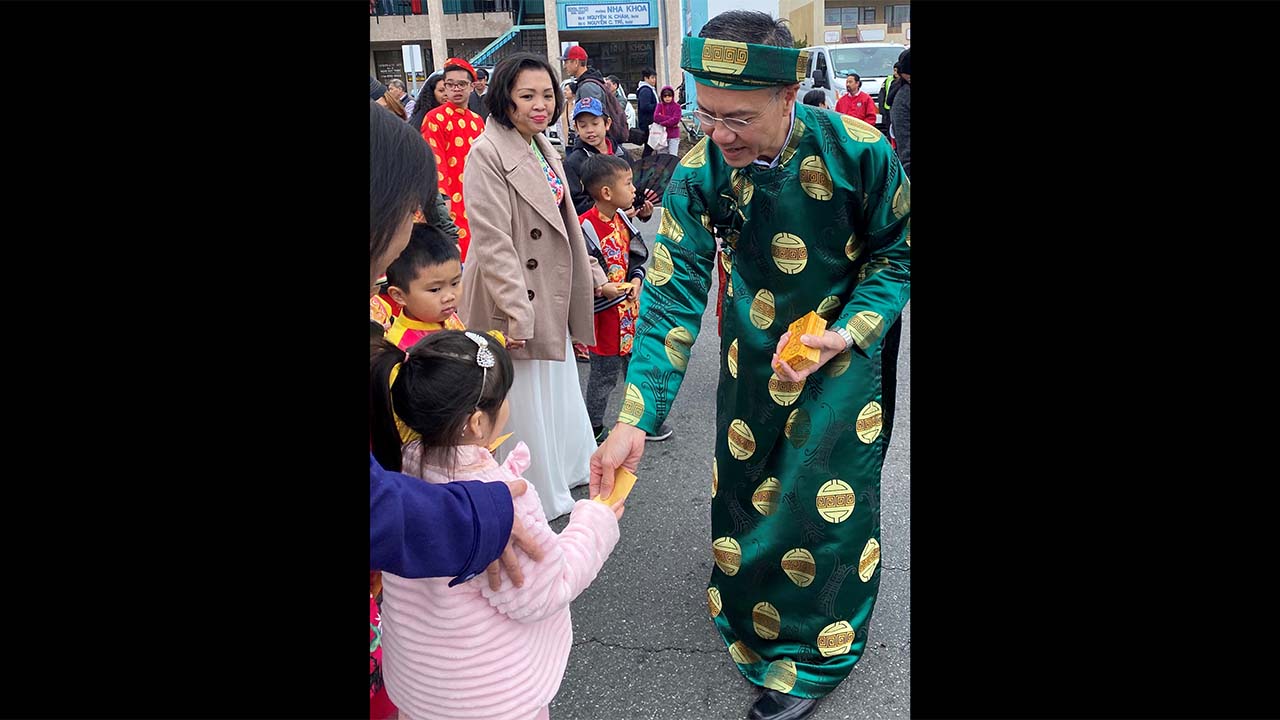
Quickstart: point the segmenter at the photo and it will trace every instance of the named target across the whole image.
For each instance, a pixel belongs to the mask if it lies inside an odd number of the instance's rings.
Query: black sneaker
[[[668,439],[673,435],[673,430],[664,422],[657,431],[653,433],[646,433],[645,441],[649,442],[660,442]]]

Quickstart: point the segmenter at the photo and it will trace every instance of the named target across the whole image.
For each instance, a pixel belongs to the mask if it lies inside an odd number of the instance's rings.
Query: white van
[[[893,66],[906,48],[904,44],[863,42],[809,47],[809,67],[806,80],[801,83],[799,97],[815,87],[826,90],[828,107],[834,111],[838,98],[846,94],[846,79],[850,73],[858,73],[862,82],[862,90],[870,95],[879,107],[880,94],[885,78],[892,76]],[[884,126],[888,119],[877,114],[877,126]]]

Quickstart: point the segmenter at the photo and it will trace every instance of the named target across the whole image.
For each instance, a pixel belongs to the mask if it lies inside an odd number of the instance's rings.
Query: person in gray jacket
[[[910,174],[910,111],[911,89],[910,60],[910,47],[900,55],[898,66],[900,79],[895,83],[895,87],[901,84],[892,101],[891,110],[891,120],[898,157],[908,178]]]

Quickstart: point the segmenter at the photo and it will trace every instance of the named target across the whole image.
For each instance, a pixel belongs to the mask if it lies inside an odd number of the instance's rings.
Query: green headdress
[[[682,48],[681,67],[692,75],[698,84],[737,90],[752,90],[796,83],[805,79],[810,53],[806,50],[707,38],[684,37]]]

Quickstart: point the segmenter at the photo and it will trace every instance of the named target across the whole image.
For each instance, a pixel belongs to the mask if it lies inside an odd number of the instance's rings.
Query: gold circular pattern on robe
[[[804,548],[795,548],[788,551],[782,556],[781,565],[784,572],[791,581],[799,587],[807,587],[815,580],[817,570],[815,560],[811,552]]]
[[[867,310],[859,312],[850,319],[846,326],[858,347],[865,350],[881,335],[884,329],[884,318],[876,312]]]
[[[856,141],[866,143],[873,143],[878,141],[883,136],[875,127],[855,118],[845,115],[841,115],[840,117],[849,136]]]
[[[803,408],[796,408],[789,416],[784,425],[784,434],[794,448],[799,448],[805,445],[809,437],[811,429],[811,422],[808,411]]]
[[[895,193],[892,202],[892,211],[896,217],[901,218],[905,216],[910,210],[910,183],[904,180]]]
[[[793,234],[787,233],[779,233],[773,237],[771,244],[771,254],[774,262],[782,272],[793,275],[802,271],[807,263],[807,250],[805,244],[801,238]]]
[[[433,154],[438,167],[443,161],[441,158],[438,154]]]
[[[469,123],[472,130],[478,132],[479,128],[475,121],[474,120]]]
[[[851,350],[847,350],[835,355],[824,367],[822,372],[829,377],[839,377],[850,368],[852,354]]]
[[[736,419],[731,422],[728,431],[728,443],[730,452],[734,458],[744,461],[751,457],[756,449],[756,443],[752,431],[745,421]]]
[[[859,578],[864,582],[869,582],[873,575],[879,563],[881,554],[880,545],[874,537],[869,539],[861,555],[858,566]]]
[[[707,148],[710,137],[705,137],[692,147],[680,162],[680,166],[691,168],[699,168],[704,166],[707,161]]]
[[[736,338],[730,345],[727,355],[727,363],[730,374],[736,379],[738,375],[738,341]]]
[[[712,498],[715,498],[718,491],[718,467],[717,460],[713,458],[713,477],[711,494]]]
[[[856,261],[862,250],[862,243],[858,241],[855,235],[851,234],[845,246],[845,252],[846,256],[851,262]]]
[[[823,484],[817,494],[816,505],[819,515],[828,522],[837,524],[846,520],[853,515],[856,502],[856,498],[852,489],[848,484],[839,479],[832,479]]]
[[[760,514],[766,516],[770,515],[776,510],[780,496],[781,485],[776,477],[768,477],[757,486],[751,498],[751,504]]]
[[[450,106],[445,106],[446,113],[451,116],[454,114],[454,109]]]
[[[664,340],[664,345],[667,357],[673,367],[682,372],[686,369],[690,353],[690,347],[694,340],[690,331],[682,326],[677,326],[668,332]]]
[[[674,266],[670,252],[663,243],[655,243],[653,260],[646,277],[646,281],[655,286],[665,285],[671,278],[674,271]]]
[[[728,649],[732,659],[738,664],[745,665],[755,664],[761,660],[760,656],[756,653],[743,642],[739,640],[730,645]]]
[[[706,39],[702,49],[702,65],[708,71],[728,75],[741,75],[748,62],[749,52],[748,47],[745,43],[718,39]]]
[[[817,636],[816,646],[823,657],[829,657],[848,653],[855,638],[855,632],[849,622],[843,620],[826,626]]]
[[[796,680],[796,671],[794,662],[788,658],[769,663],[763,682],[764,686],[782,693],[787,693],[794,687]]]
[[[628,383],[626,389],[622,406],[619,415],[619,421],[629,424],[635,425],[639,423],[644,413],[645,407],[644,399],[639,389],[633,384]]]
[[[439,147],[435,138],[430,138],[429,141],[431,146],[434,148]],[[434,157],[438,158],[439,156],[437,155]]]
[[[781,627],[781,618],[776,608],[767,602],[760,602],[755,605],[752,612],[753,626],[757,635],[766,640],[772,640],[778,637]]]
[[[738,202],[740,208],[749,205],[754,193],[754,184],[748,176],[741,170],[735,169],[731,174],[731,184],[737,198]]]
[[[741,564],[741,549],[739,543],[731,537],[726,537],[717,538],[713,544],[713,555],[717,566],[725,575],[734,576],[738,571]]]
[[[790,406],[796,402],[805,386],[806,379],[794,382],[785,380],[773,373],[768,381],[768,391],[774,402],[781,406]]]
[[[444,181],[444,177],[442,172],[438,171],[437,176],[438,174],[438,182],[442,182]]]
[[[855,431],[859,439],[866,444],[874,442],[881,433],[883,420],[881,406],[878,402],[872,401],[865,406],[859,413],[855,425]]]
[[[451,202],[458,203],[462,201],[461,193],[455,192],[451,198]]]
[[[669,209],[664,209],[660,223],[658,233],[664,236],[674,242],[680,243],[684,236],[684,230],[678,223]]]
[[[816,309],[816,313],[825,320],[826,320],[829,326],[838,317],[841,306],[839,297],[832,295],[823,299]]]
[[[457,157],[451,157],[448,163],[450,167],[456,167],[457,163]]]
[[[457,147],[461,147],[464,143],[464,141],[462,137],[455,137],[455,146]]]
[[[452,121],[448,121],[446,125],[446,130],[448,131],[452,131],[453,129],[453,125]]]
[[[439,130],[439,126],[435,123],[428,123],[428,126],[431,132],[438,132]]]
[[[768,289],[761,289],[756,294],[752,301],[749,312],[749,317],[752,324],[759,329],[764,330],[771,326],[775,317],[775,297]]]
[[[799,172],[799,178],[801,186],[805,193],[816,200],[823,201],[829,200],[833,197],[834,183],[830,174],[821,158],[816,155],[810,155],[802,161]]]
[[[708,605],[710,616],[713,618],[718,616],[722,609],[722,600],[720,590],[714,586],[710,586],[707,591],[708,597]]]

